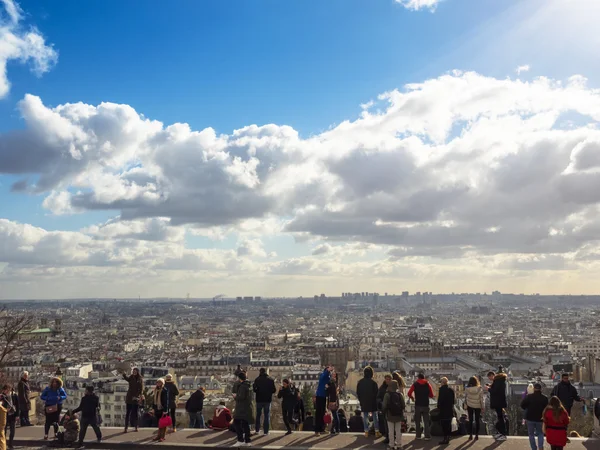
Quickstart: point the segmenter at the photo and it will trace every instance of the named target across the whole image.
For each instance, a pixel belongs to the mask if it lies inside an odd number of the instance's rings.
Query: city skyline
[[[509,2],[410,0],[303,2],[186,2],[146,9],[111,1],[98,5],[81,3],[1,0],[0,13],[0,299],[199,297],[251,295],[289,297],[346,292],[501,292],[586,295],[600,293],[599,203],[600,199],[600,64],[593,51],[600,43],[594,25],[600,17],[600,5],[585,0]]]

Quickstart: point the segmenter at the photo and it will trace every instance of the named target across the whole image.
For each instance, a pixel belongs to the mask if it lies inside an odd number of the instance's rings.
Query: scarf
[[[161,394],[164,387],[163,387],[159,389],[155,387],[154,392],[154,404],[156,405],[156,409],[158,410],[162,410],[163,408],[163,406],[161,402]]]

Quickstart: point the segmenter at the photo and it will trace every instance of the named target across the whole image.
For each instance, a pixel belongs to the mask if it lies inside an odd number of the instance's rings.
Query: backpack
[[[392,416],[404,416],[404,407],[401,401],[401,394],[394,392],[389,393],[389,399],[390,399],[388,407],[389,414]]]

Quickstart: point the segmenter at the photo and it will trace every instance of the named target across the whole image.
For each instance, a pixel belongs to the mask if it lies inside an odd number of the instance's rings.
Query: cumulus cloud
[[[600,182],[600,92],[587,86],[585,78],[577,75],[563,82],[542,77],[528,81],[494,78],[471,72],[453,72],[381,94],[377,111],[366,108],[357,119],[345,121],[323,133],[302,139],[292,127],[271,124],[246,126],[229,134],[217,134],[213,129],[193,130],[188,124],[165,124],[147,118],[127,105],[104,103],[96,106],[79,103],[48,107],[37,97],[28,94],[18,105],[26,125],[22,131],[0,134],[0,171],[22,176],[21,191],[46,195],[44,206],[55,214],[100,210],[115,211],[119,219],[72,234],[59,235],[21,227],[10,236],[39,235],[39,239],[11,250],[17,256],[36,263],[25,249],[52,242],[64,249],[54,252],[60,264],[137,264],[151,268],[230,271],[248,270],[252,273],[288,275],[302,271],[389,277],[417,261],[435,261],[443,266],[449,259],[497,272],[570,268],[599,254]],[[264,249],[261,237],[288,234],[307,247],[310,257],[273,260]],[[220,250],[185,248],[185,234],[222,240],[235,236],[230,249]],[[564,116],[578,114],[578,123],[564,128]],[[360,266],[360,260],[366,256],[383,263]]]
[[[415,11],[423,9],[428,9],[434,11],[438,4],[443,0],[395,0],[395,2],[400,4],[406,8]]]
[[[18,4],[13,0],[0,0],[0,98],[6,97],[10,89],[10,83],[8,79],[7,68],[8,62],[14,60],[25,63],[30,62],[33,73],[40,76],[51,69],[58,59],[58,52],[50,45],[46,44],[45,39],[36,28],[27,28],[22,24],[23,14]]]

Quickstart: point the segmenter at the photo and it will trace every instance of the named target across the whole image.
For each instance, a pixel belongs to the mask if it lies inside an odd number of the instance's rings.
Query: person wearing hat
[[[205,423],[204,418],[202,413],[205,396],[205,389],[200,385],[198,385],[197,389],[189,398],[186,403],[186,411],[188,412],[190,420],[189,425],[190,428],[205,428]]]
[[[544,411],[548,405],[549,401],[547,397],[542,392],[542,385],[536,382],[533,386],[533,393],[527,395],[521,404],[521,408],[526,411],[525,419],[527,423],[528,432],[530,444],[532,450],[543,450],[544,444],[543,421],[543,417]],[[536,435],[537,437],[537,446],[536,443]]]
[[[167,392],[168,404],[166,407],[166,411],[170,416],[172,420],[172,424],[171,431],[176,433],[176,411],[177,399],[179,395],[179,391],[171,374],[167,374],[165,377],[165,381],[164,388]]]

